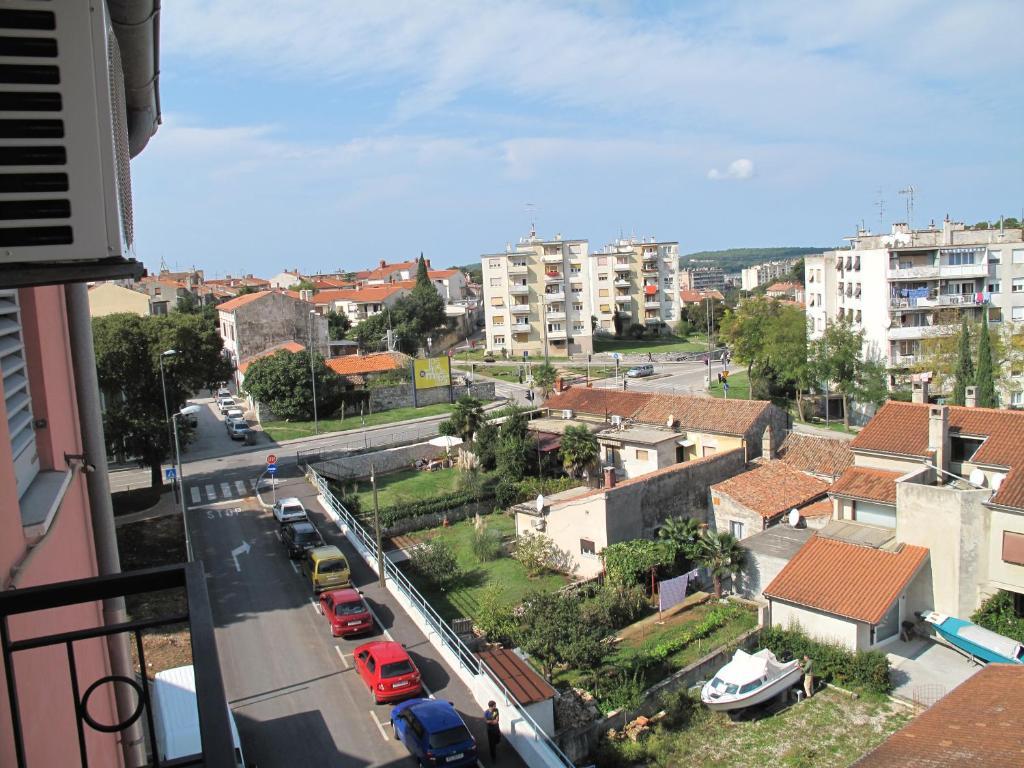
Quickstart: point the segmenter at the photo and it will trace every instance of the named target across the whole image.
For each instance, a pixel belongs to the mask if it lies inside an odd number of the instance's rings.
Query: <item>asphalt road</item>
[[[483,748],[481,764],[489,766],[482,712],[467,690],[386,591],[318,506],[313,488],[298,477],[280,483],[277,494],[299,496],[328,541],[341,547],[350,560],[354,585],[361,590],[378,620],[373,634],[352,640],[332,637],[325,618],[317,612],[311,590],[289,560],[277,535],[278,527],[270,512],[263,509],[255,497],[190,505],[188,522],[196,558],[203,560],[211,599],[219,657],[229,703],[236,717],[246,759],[264,768],[279,766],[395,766],[412,764],[407,750],[391,736],[388,705],[377,705],[352,666],[352,651],[361,643],[384,637],[384,631],[407,647],[432,695],[454,702]],[[503,742],[495,766],[522,766],[519,756]],[[207,483],[186,481],[186,498],[192,498],[193,487],[205,493]],[[243,486],[250,489],[252,477],[237,477]]]
[[[666,394],[705,394],[706,390],[704,381],[708,370],[707,366],[703,362],[654,364],[654,376],[627,379],[627,391],[652,392]],[[594,387],[622,389],[622,377],[596,381]],[[716,361],[711,365],[711,375],[717,379],[717,373],[723,370],[721,363]],[[622,376],[632,366],[619,366]],[[738,370],[733,366],[729,366],[729,371]]]

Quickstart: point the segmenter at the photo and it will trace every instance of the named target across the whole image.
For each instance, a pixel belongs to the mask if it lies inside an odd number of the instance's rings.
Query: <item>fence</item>
[[[480,703],[484,704],[495,690],[500,695],[506,705],[515,711],[515,718],[502,719],[505,726],[521,726],[504,735],[530,766],[540,765],[567,768],[575,768],[574,764],[517,701],[506,687],[468,647],[389,558],[384,558],[384,568],[387,588],[403,603],[416,611],[417,615],[410,614],[411,618],[424,629],[427,637],[443,654],[457,665],[456,669]],[[375,540],[334,496],[324,478],[312,467],[307,467],[307,478],[316,487],[323,502],[341,525],[343,531],[373,570],[378,568],[378,556]]]

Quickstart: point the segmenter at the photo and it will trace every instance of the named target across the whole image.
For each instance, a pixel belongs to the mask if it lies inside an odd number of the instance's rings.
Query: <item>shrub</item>
[[[517,624],[513,606],[506,604],[504,597],[504,590],[499,584],[491,584],[484,591],[481,597],[475,619],[477,627],[486,634],[491,642],[499,642],[507,646],[513,645],[513,638],[517,628]]]
[[[537,576],[547,571],[567,572],[571,570],[569,565],[570,559],[568,553],[558,547],[552,540],[545,536],[527,532],[520,535],[517,539],[512,557],[523,565],[529,576]]]
[[[482,562],[487,562],[495,560],[501,555],[502,551],[501,537],[498,533],[487,529],[484,524],[473,530],[472,539],[472,549],[476,557]]]
[[[646,327],[642,324],[638,323],[632,323],[629,327],[629,333],[633,338],[637,339],[641,339],[644,335],[646,331]]]
[[[762,646],[768,648],[780,659],[799,658],[806,654],[813,660],[815,676],[839,686],[880,694],[887,694],[893,689],[889,676],[889,663],[885,654],[877,651],[851,651],[837,644],[814,641],[797,627],[786,628],[770,627],[762,631],[760,642]]]
[[[619,628],[631,624],[645,612],[649,605],[643,586],[637,585],[614,585],[609,583],[598,591],[595,596],[585,602],[583,608],[585,619],[596,621],[610,627]]]
[[[402,520],[422,515],[441,514],[477,501],[489,500],[494,492],[485,484],[479,495],[474,491],[461,490],[416,502],[405,502],[380,509],[381,526],[388,527]]]
[[[446,542],[438,538],[417,547],[411,553],[411,564],[416,571],[443,592],[456,584],[461,579],[463,574],[453,550]]]
[[[971,617],[972,621],[990,630],[1024,643],[1024,618],[1018,617],[1014,610],[1013,597],[1010,592],[1001,590],[982,604],[979,608]]]
[[[438,433],[442,436],[458,436],[458,429],[452,419],[445,419],[438,424]]]
[[[495,469],[496,463],[496,444],[498,437],[498,426],[489,422],[484,422],[476,432],[474,436],[473,451],[477,457],[481,469],[485,471],[491,471]]]
[[[518,502],[519,498],[518,486],[517,482],[506,477],[502,477],[495,488],[495,501],[500,508],[506,509]]]
[[[595,694],[600,703],[601,710],[606,713],[617,710],[634,710],[640,705],[645,687],[644,679],[640,670],[633,670],[632,674],[626,669],[615,669],[610,675],[601,677],[597,681]]]

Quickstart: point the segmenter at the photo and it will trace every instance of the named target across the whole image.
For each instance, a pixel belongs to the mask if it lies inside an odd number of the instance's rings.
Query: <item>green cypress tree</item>
[[[965,404],[965,391],[967,386],[974,384],[975,380],[975,373],[971,354],[970,337],[970,332],[966,316],[963,320],[959,337],[958,356],[954,377],[954,383],[952,399],[952,404],[961,406]]]
[[[418,262],[416,280],[416,286],[429,286],[432,288],[430,281],[428,270],[423,254],[421,252]]]
[[[994,377],[994,365],[986,312],[983,312],[979,343],[977,372],[975,380],[976,392],[976,403],[978,407],[996,408],[997,404]]]

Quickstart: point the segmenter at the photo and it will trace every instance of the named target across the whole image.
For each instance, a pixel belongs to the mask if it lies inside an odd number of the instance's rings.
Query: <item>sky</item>
[[[914,189],[913,225],[949,217],[970,223],[1023,214],[1024,196],[1024,50],[1015,37],[1024,13],[1015,0],[958,2],[760,0],[756,2],[493,1],[175,0],[161,10],[160,89],[163,125],[132,166],[138,256],[150,269],[202,267],[208,275],[349,270],[425,254],[436,267],[472,263],[527,234],[533,222],[540,237],[589,238],[593,251],[621,235],[679,241],[681,253],[737,247],[838,245],[861,224],[874,231],[907,218],[908,186]]]

